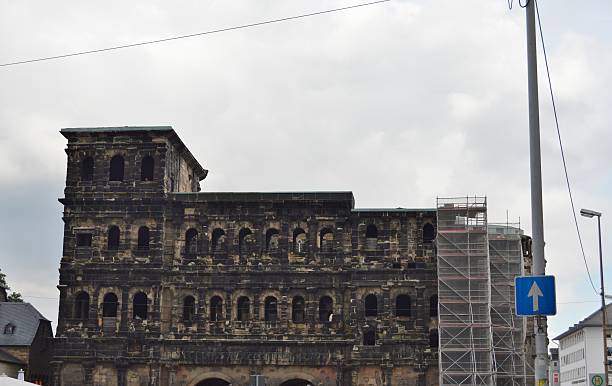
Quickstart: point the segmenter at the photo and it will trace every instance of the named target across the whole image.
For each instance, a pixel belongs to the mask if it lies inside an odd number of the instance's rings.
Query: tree
[[[7,286],[6,279],[5,280],[6,275],[5,274],[1,272],[1,268],[0,270],[0,287],[5,288],[7,291],[11,289]]]
[[[10,302],[23,302],[23,299],[21,294],[17,292],[12,292],[9,296],[8,294],[10,290],[10,288],[7,283],[6,280],[6,275],[0,271],[0,287],[5,289],[6,292],[8,296],[7,297],[7,301]]]
[[[7,301],[10,302],[23,303],[22,295],[20,293],[16,292],[12,292],[7,298]]]

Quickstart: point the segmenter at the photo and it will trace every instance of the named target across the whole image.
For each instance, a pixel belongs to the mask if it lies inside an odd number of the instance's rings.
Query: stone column
[[[120,329],[120,333],[127,333],[128,329],[129,309],[129,287],[123,286],[121,287],[121,291],[120,318],[121,316],[119,331]]]
[[[48,364],[50,364],[50,368],[51,372],[50,377],[50,382],[51,382],[50,386],[61,386],[61,376],[62,362],[60,361],[52,361]]]
[[[418,370],[416,386],[427,386],[426,383],[426,374],[420,369]]]
[[[416,299],[416,303],[415,318],[416,322],[415,326],[417,330],[425,331],[426,325],[424,315],[425,317],[424,293],[425,287],[418,286],[420,287],[416,287],[417,296]]]
[[[124,360],[119,359],[115,361],[115,365],[117,372],[117,386],[127,386],[127,373],[128,365],[126,361]]]
[[[160,367],[159,365],[154,363],[150,365],[150,374],[149,378],[150,378],[149,382],[149,386],[159,386],[160,384]]]
[[[383,374],[383,384],[386,386],[393,386],[392,381],[392,377],[393,365],[391,364],[384,364],[381,369]]]
[[[84,361],[82,364],[84,372],[84,386],[94,386],[93,376],[93,372],[95,367],[95,362],[91,361]]]
[[[59,336],[64,332],[65,326],[64,320],[68,315],[69,310],[68,306],[66,302],[67,296],[67,285],[58,285],[57,287],[60,293],[59,300],[59,316],[57,330],[56,335]]]
[[[176,366],[171,365],[167,365],[168,380],[168,384],[162,386],[175,386],[176,384]]]

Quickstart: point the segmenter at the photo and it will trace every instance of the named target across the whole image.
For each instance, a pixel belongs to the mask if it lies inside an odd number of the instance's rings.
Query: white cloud
[[[21,199],[53,202],[60,193],[65,171],[64,139],[56,131],[65,126],[172,124],[210,174],[203,187],[207,190],[354,190],[358,206],[434,206],[436,196],[486,194],[489,198],[491,220],[506,220],[506,210],[529,229],[529,192],[524,22],[521,9],[508,11],[504,1],[397,1],[340,13],[109,53],[0,69],[0,153],[1,203],[9,206],[21,190],[38,192]],[[103,6],[75,1],[59,5],[40,2],[9,2],[0,16],[0,62],[100,47],[236,25],[350,4],[346,1],[263,1],[206,2],[184,1],[168,6],[166,2],[106,2]],[[577,203],[611,214],[611,114],[609,108],[612,59],[609,27],[590,26],[584,14],[562,14],[563,3],[541,7],[552,34],[548,47],[568,160]],[[541,72],[542,138],[547,248],[550,272],[559,276],[561,297],[566,300],[591,300],[570,219],[543,71]],[[48,274],[40,278],[41,293],[56,295],[56,270],[61,252],[60,210],[48,209],[45,214],[59,236],[20,257],[15,235],[22,230],[6,226],[5,248],[0,248],[0,260],[15,289],[29,288],[27,273],[19,265],[43,259]],[[561,307],[562,314],[550,321],[554,332],[559,332],[597,307],[589,302],[584,306]],[[591,267],[596,268],[592,223],[583,223]],[[25,217],[36,222],[35,210],[22,203]]]

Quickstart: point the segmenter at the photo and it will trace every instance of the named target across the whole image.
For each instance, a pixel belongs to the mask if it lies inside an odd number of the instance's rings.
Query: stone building
[[[269,386],[438,385],[437,285],[434,243],[436,210],[432,208],[414,209],[357,209],[351,192],[302,192],[268,193],[200,192],[200,182],[208,175],[171,127],[121,127],[117,128],[73,128],[60,131],[68,139],[66,188],[63,199],[64,240],[60,271],[60,310],[52,364],[54,385],[181,386],[265,385]]]

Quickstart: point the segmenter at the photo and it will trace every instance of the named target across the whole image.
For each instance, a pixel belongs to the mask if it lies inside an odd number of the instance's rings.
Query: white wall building
[[[602,323],[601,312],[602,311],[598,310],[574,326],[555,338],[559,343],[560,386],[566,386],[583,385],[590,386],[589,374],[604,374],[604,364]],[[609,335],[612,333],[612,324],[609,322],[612,317],[612,304],[607,306],[608,323],[607,324],[607,343],[608,347],[612,347],[612,340]],[[612,385],[612,376],[607,382]],[[609,367],[612,373],[612,368]]]

